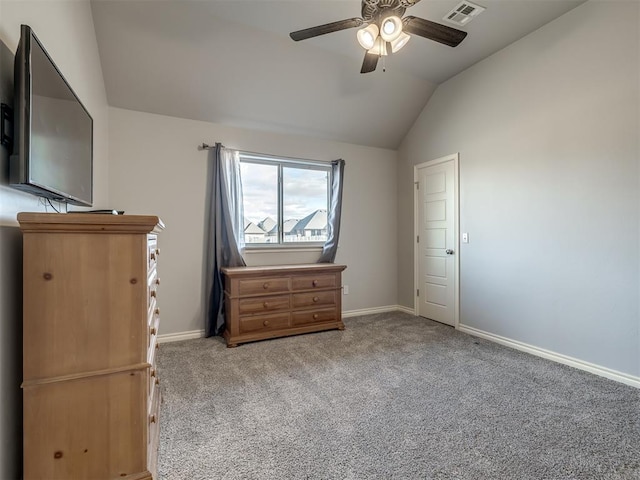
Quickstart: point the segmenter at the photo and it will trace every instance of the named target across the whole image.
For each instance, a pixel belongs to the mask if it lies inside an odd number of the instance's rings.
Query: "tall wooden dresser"
[[[157,260],[159,254],[157,234],[165,227],[157,216],[19,213],[18,218],[23,235],[24,249],[23,397],[24,401],[24,479],[107,479],[150,480],[155,478],[159,434],[158,419],[160,397],[155,365],[156,340],[159,323]]]

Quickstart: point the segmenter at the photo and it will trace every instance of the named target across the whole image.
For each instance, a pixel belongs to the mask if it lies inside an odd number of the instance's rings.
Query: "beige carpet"
[[[162,479],[640,479],[640,390],[463,334],[443,325],[398,312],[345,319],[347,329],[253,343],[227,350],[220,338],[201,339],[161,345],[158,360],[163,396],[159,469]]]

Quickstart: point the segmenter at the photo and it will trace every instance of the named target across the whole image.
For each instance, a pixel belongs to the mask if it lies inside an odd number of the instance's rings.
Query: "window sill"
[[[245,247],[243,254],[253,255],[251,254],[271,253],[288,253],[311,252],[321,252],[324,246],[320,245],[316,245],[294,246],[284,245],[282,246],[272,246],[258,247],[260,246]]]

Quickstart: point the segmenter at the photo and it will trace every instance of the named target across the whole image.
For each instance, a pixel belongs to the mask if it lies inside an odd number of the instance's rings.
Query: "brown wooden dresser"
[[[224,335],[228,347],[234,347],[241,343],[278,337],[335,329],[345,329],[341,317],[341,273],[347,266],[323,263],[323,264],[222,268],[225,278],[225,297],[226,327]]]
[[[155,216],[19,213],[18,218],[23,235],[24,253],[23,285],[24,289],[23,362],[24,479],[107,479],[150,480],[156,478],[160,394],[155,364],[159,320],[157,259],[159,254],[157,235],[165,225]]]

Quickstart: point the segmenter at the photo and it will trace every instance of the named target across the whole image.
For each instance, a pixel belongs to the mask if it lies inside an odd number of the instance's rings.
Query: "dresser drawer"
[[[240,296],[260,294],[278,293],[289,292],[289,278],[263,278],[261,279],[256,279],[238,280],[238,293]]]
[[[147,247],[148,253],[147,252],[148,265],[148,269],[151,270],[155,268],[157,262],[157,258],[160,252],[157,246],[157,237],[154,235],[149,235],[147,242]]]
[[[301,312],[292,312],[292,325],[296,326],[300,325],[338,321],[339,317],[335,308],[330,309],[312,310]]]
[[[157,342],[157,337],[153,335],[150,339],[150,344],[147,351],[147,363],[152,364],[153,364],[155,355],[156,355],[158,348],[159,350],[159,345]]]
[[[157,427],[159,418],[160,394],[159,388],[154,388],[150,395],[149,410],[148,414],[149,428],[151,432]],[[152,439],[152,435],[149,435],[148,439],[149,443]]]
[[[240,315],[268,312],[282,310],[288,310],[290,307],[290,299],[289,295],[281,295],[277,296],[267,296],[239,299],[239,311]]]
[[[293,294],[293,308],[309,307],[313,306],[334,305],[336,304],[336,293],[335,289],[330,291],[324,291],[304,293]]]
[[[152,364],[149,370],[149,412],[153,412],[153,403],[155,399],[158,395],[160,382],[158,375],[156,364]]]
[[[148,340],[148,348],[152,347],[154,343],[157,343],[157,339],[159,326],[159,315],[154,315],[151,322],[148,326],[148,333],[149,331]]]
[[[309,290],[317,288],[322,288],[335,287],[337,284],[335,275],[317,275],[313,276],[297,276],[292,278],[292,286],[294,291],[305,290]]]
[[[151,406],[149,414],[149,423],[147,441],[148,441],[147,456],[147,463],[148,469],[154,479],[157,479],[157,457],[160,431],[159,426],[159,420],[161,401],[161,393],[159,389],[156,389],[152,397]]]
[[[160,310],[155,300],[153,300],[150,305],[149,307],[147,321],[149,327],[151,327],[159,316],[160,314]]]
[[[155,304],[155,303],[158,293],[157,291],[159,286],[154,283],[148,286],[148,301],[147,305],[152,306],[150,305]]]
[[[290,325],[290,317],[289,313],[283,313],[281,314],[264,315],[247,317],[241,317],[239,324],[240,333],[260,332],[264,331],[275,330],[286,328]]]

